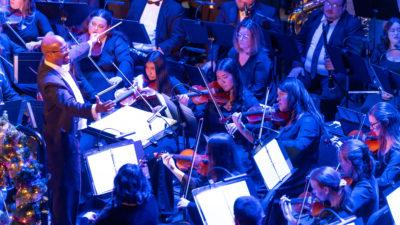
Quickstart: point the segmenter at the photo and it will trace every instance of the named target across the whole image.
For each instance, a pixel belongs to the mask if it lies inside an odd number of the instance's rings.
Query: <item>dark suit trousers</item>
[[[60,144],[56,141],[47,139],[48,149],[48,168],[51,175],[50,182],[50,193],[51,215],[52,225],[75,225],[78,210],[81,179],[81,166],[79,150],[79,141],[76,133],[61,133]]]

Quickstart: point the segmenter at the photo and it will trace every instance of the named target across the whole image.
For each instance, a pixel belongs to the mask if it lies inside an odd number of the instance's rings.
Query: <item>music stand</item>
[[[257,147],[253,156],[255,162],[263,178],[264,182],[266,186],[269,190],[275,190],[279,188],[293,173],[293,167],[291,162],[286,152],[280,148],[278,143],[275,138],[266,144],[262,146],[261,145]]]
[[[176,76],[179,80],[190,85],[200,85],[204,86],[204,81],[203,81],[199,70],[197,66],[194,66],[179,62],[171,60],[167,60],[167,67],[169,72],[174,75],[179,75],[179,77]]]
[[[384,195],[388,204],[393,220],[395,224],[396,225],[400,225],[400,183],[396,183],[398,184],[392,185],[394,186],[389,188],[385,190],[384,191]]]
[[[354,7],[356,15],[358,16],[370,18],[375,18],[375,17],[379,19],[386,20],[392,17],[398,17],[400,16],[399,7],[397,0],[353,0]]]
[[[122,138],[122,139],[126,140],[141,141],[144,148],[157,141],[167,135],[166,130],[167,128],[172,129],[176,122],[175,120],[165,117],[155,117],[153,121],[151,121],[151,127],[147,120],[154,114],[139,109],[128,106],[125,106],[108,115],[100,120],[94,122],[89,125],[85,132],[96,136],[100,136],[105,139],[116,142]]]
[[[360,130],[364,131],[368,129],[370,124],[366,114],[350,109],[341,106],[337,106],[338,112],[339,121],[340,121],[343,132],[346,136],[350,131],[355,130]]]
[[[232,47],[232,39],[234,32],[234,26],[222,23],[202,21],[186,19],[183,19],[182,22],[184,30],[186,34],[186,38],[188,42],[196,44],[207,44],[214,43],[226,47]]]
[[[3,104],[5,105],[0,105],[0,116],[2,116],[5,110],[7,112],[9,122],[15,126],[22,123],[22,119],[25,111],[26,106],[26,102],[21,100],[17,100],[15,101],[8,101]]]
[[[113,23],[116,23],[121,22],[123,23],[116,28],[120,32],[124,33],[131,43],[134,42],[136,43],[151,44],[149,37],[145,28],[144,25],[137,21],[129,20],[117,19],[113,19]]]
[[[89,176],[91,182],[92,188],[94,195],[101,195],[109,193],[113,190],[114,186],[113,180],[116,175],[119,169],[124,165],[128,163],[135,164],[137,165],[144,155],[143,149],[140,142],[135,142],[131,140],[126,140],[121,142],[116,143],[103,147],[94,149],[85,154],[85,158],[86,166]]]
[[[37,82],[37,72],[36,72],[42,59],[43,55],[42,53],[38,52],[22,52],[15,55],[14,56],[14,78],[13,82],[15,83],[22,84],[36,84]]]
[[[237,177],[225,182],[224,181],[213,184],[208,186],[197,188],[192,191],[193,196],[200,215],[203,222],[203,224],[212,225],[235,225],[233,208],[235,200],[240,197],[245,196],[250,196],[250,191],[248,185],[246,181],[246,176],[241,175]]]
[[[36,8],[41,12],[46,15],[49,20],[56,23],[60,23],[64,25],[69,26],[81,25],[84,20],[86,19],[89,14],[89,7],[87,3],[81,2],[49,2],[37,1],[36,4]]]

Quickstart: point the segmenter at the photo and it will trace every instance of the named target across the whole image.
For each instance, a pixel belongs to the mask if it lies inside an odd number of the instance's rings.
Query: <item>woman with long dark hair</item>
[[[105,34],[101,35],[98,42],[93,45],[91,49],[92,51],[90,55],[93,60],[99,67],[106,76],[108,80],[104,78],[100,71],[98,71],[91,61],[87,57],[78,62],[78,69],[83,78],[86,79],[90,86],[87,86],[91,92],[97,93],[105,89],[111,85],[122,81],[126,86],[130,86],[129,81],[133,79],[133,61],[130,55],[129,47],[129,43],[122,33],[112,30]],[[78,41],[81,42],[88,40],[90,37],[101,34],[112,26],[112,16],[110,12],[102,9],[99,9],[92,12],[88,17],[84,29],[84,33],[78,37]],[[109,92],[102,96],[103,99],[111,99],[114,97],[113,92]],[[113,66],[113,62],[118,67],[120,71]]]
[[[379,102],[370,109],[368,116],[371,131],[377,135],[380,147],[374,156],[377,161],[376,170],[375,175],[377,179],[380,191],[382,191],[390,185],[400,180],[400,113],[392,104],[385,102]]]
[[[97,225],[125,224],[136,225],[158,225],[158,207],[156,201],[152,195],[150,183],[143,174],[139,166],[131,164],[126,164],[119,169],[118,173],[114,179],[113,201],[112,205],[105,209],[99,216],[95,223]]]
[[[357,217],[362,217],[365,224],[371,214],[378,210],[379,204],[379,197],[378,186],[374,174],[374,170],[375,164],[373,158],[367,145],[361,141],[356,139],[349,139],[343,143],[339,150],[338,157],[340,164],[340,171],[342,176],[348,183],[351,189],[351,195],[350,197],[353,202],[353,209]]]
[[[400,18],[393,17],[386,22],[383,29],[383,33],[381,38],[381,42],[376,48],[371,58],[372,62],[379,65],[386,69],[385,73],[381,74],[377,74],[380,82],[384,88],[384,92],[380,93],[383,100],[388,100],[392,98],[396,95],[400,88],[400,80],[399,76],[400,72]]]
[[[168,96],[172,96],[174,94],[183,94],[188,91],[181,85],[179,80],[172,75],[168,73],[166,62],[166,58],[165,58],[164,54],[159,51],[153,51],[147,56],[145,65],[145,69],[144,74],[138,76],[134,79],[134,83],[138,86],[140,90],[147,88],[150,88],[159,93],[164,94]]]
[[[11,0],[7,12],[5,12],[4,19],[5,20],[3,25],[4,31],[10,38],[14,42],[30,50],[39,48],[41,44],[41,40],[36,39],[39,37],[47,35],[54,34],[50,24],[46,16],[36,9],[34,0]],[[24,43],[18,38],[20,37],[26,43]],[[16,36],[13,31],[17,33],[19,37]],[[9,26],[14,29],[12,31]]]
[[[316,108],[313,101],[301,81],[295,78],[288,78],[279,84],[277,91],[277,102],[275,111],[282,112],[288,115],[288,119],[279,129],[276,139],[282,151],[286,152],[292,164],[297,169],[288,180],[279,187],[276,191],[275,200],[283,195],[287,195],[291,197],[295,197],[303,192],[305,182],[304,178],[318,162],[320,138],[323,132],[323,118]],[[286,223],[281,214],[281,210],[275,205],[271,205],[268,218],[268,224],[284,224]],[[245,135],[249,141],[254,142],[254,135]]]
[[[224,117],[228,117],[232,114],[245,111],[251,107],[259,104],[257,100],[249,90],[245,87],[241,81],[238,67],[234,60],[230,58],[224,58],[218,64],[216,70],[216,81],[220,90],[221,88],[220,95],[224,93],[226,94],[225,101],[221,101],[218,106]],[[195,113],[197,118],[204,117],[205,119],[205,132],[211,134],[217,132],[226,132],[228,126],[228,132],[232,132],[238,126],[234,123],[229,123],[226,128],[222,122],[221,121],[214,104],[210,100],[208,103],[196,107]]]
[[[206,154],[208,157],[208,174],[204,176],[194,173],[189,186],[190,189],[203,186],[208,184],[209,180],[216,182],[223,180],[225,178],[240,174],[243,170],[237,155],[237,149],[238,147],[234,142],[231,136],[226,133],[217,133],[209,137],[206,149]],[[188,180],[188,175],[177,167],[173,158],[168,154],[164,154],[162,157],[164,165],[176,176],[184,188],[187,184]],[[178,204],[178,208],[184,208],[188,207],[191,218],[195,224],[202,224],[195,204],[189,201],[192,197],[188,195],[188,199],[181,198]]]

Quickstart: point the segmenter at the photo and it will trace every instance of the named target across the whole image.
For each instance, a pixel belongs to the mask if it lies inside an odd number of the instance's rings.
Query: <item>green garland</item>
[[[36,156],[33,150],[32,142],[29,142],[27,137],[23,133],[19,131],[8,121],[8,117],[5,111],[0,119],[0,198],[0,202],[3,206],[3,211],[0,210],[0,224],[41,224],[42,215],[48,213],[43,207],[47,201],[45,194],[47,190],[47,178],[43,178],[41,172],[42,165],[36,161]]]

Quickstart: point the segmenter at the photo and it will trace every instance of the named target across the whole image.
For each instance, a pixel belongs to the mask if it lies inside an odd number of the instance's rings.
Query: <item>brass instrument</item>
[[[307,19],[309,14],[316,9],[320,8],[324,4],[325,0],[304,0],[301,5],[297,6],[289,16],[288,19],[290,30],[292,33],[297,34],[300,32],[302,26],[305,22]]]

